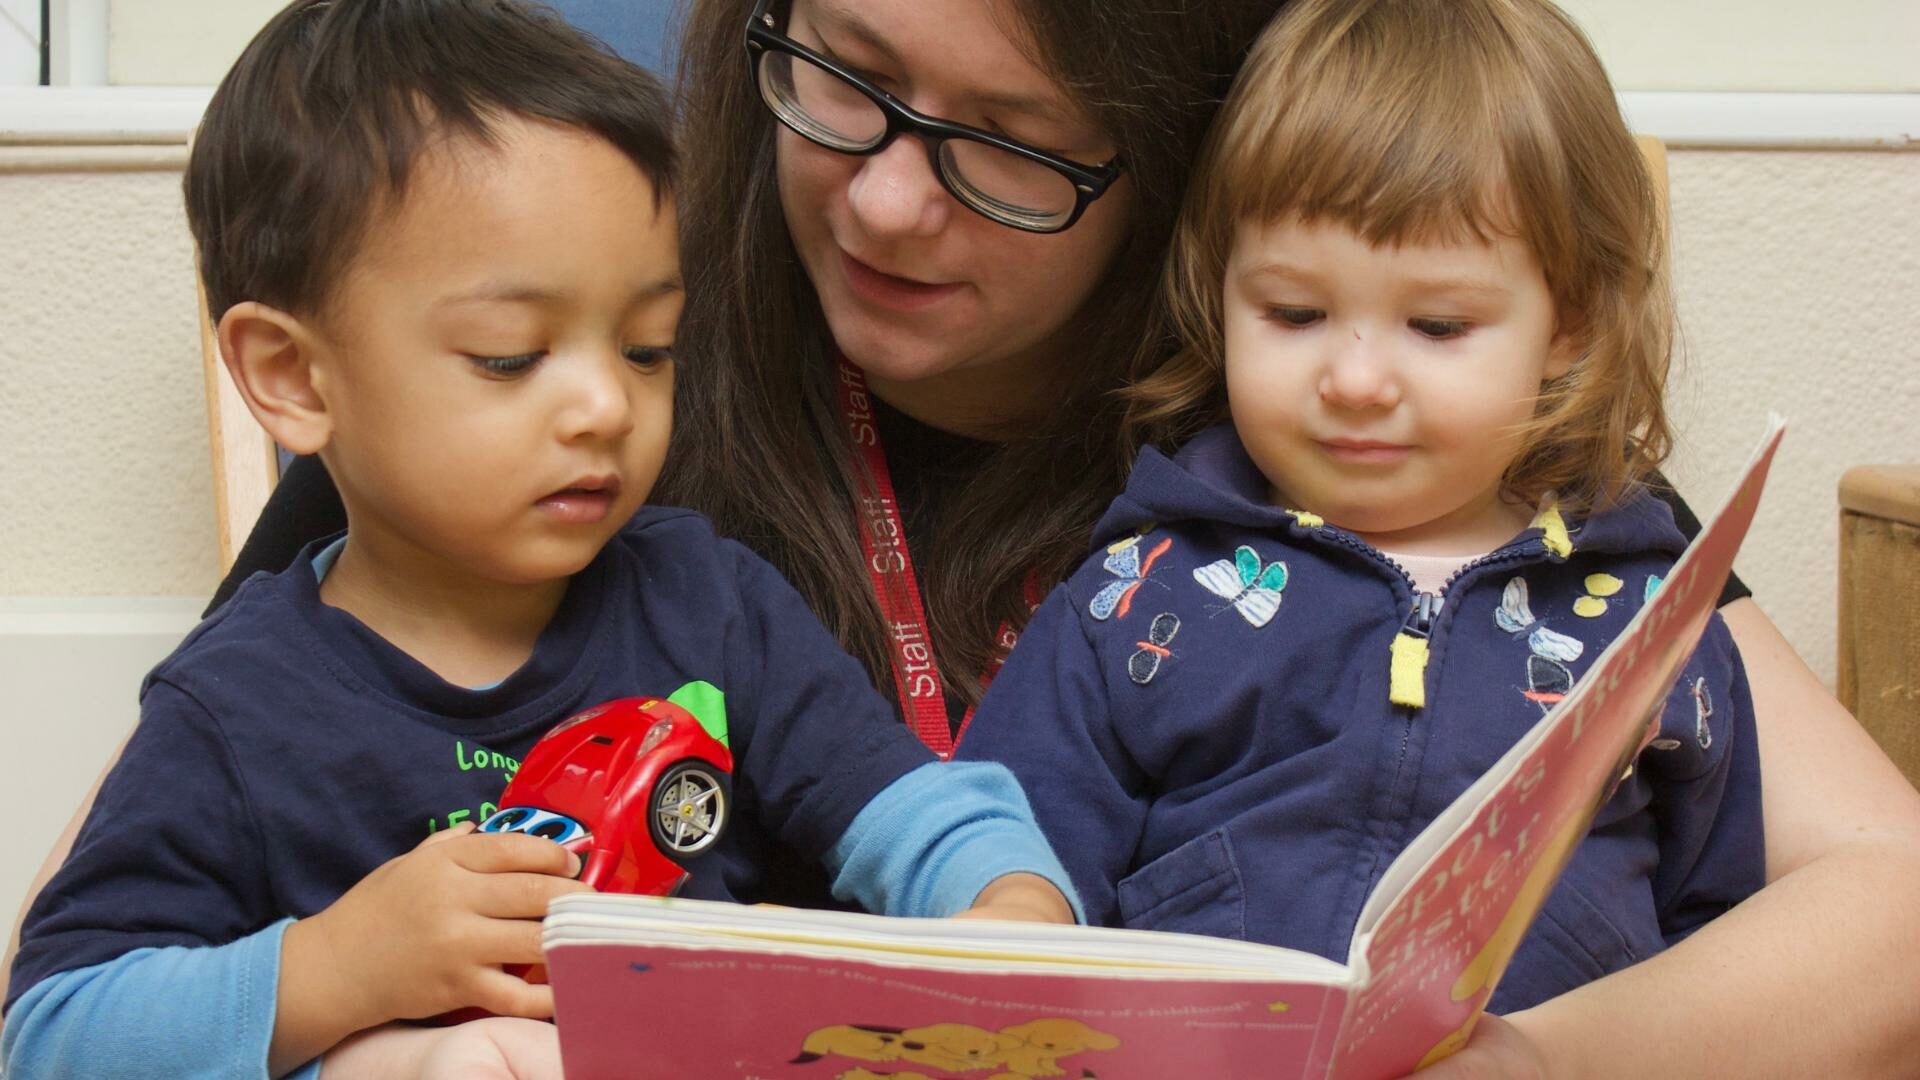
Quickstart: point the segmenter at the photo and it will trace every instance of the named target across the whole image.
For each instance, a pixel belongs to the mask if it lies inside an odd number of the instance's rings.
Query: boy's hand
[[[293,924],[283,938],[278,1007],[270,1060],[276,1071],[299,1065],[351,1033],[395,1019],[423,1018],[471,1005],[507,1017],[550,1017],[553,991],[502,971],[502,964],[540,962],[540,920],[553,897],[588,889],[571,878],[579,871],[577,858],[549,840],[522,834],[475,834],[469,824],[428,838],[410,852],[383,864],[322,912]]]
[[[979,893],[970,909],[954,917],[961,918],[1033,921],[1073,925],[1076,921],[1071,906],[1064,895],[1047,879],[1032,873],[1013,873],[997,878]]]

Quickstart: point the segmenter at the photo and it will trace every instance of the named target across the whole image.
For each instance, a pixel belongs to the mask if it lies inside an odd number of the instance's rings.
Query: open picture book
[[[1676,674],[1698,642],[1753,515],[1782,427],[1776,417],[1730,496],[1640,612],[1565,698],[1408,846],[1386,872],[1358,918],[1346,964],[1271,946],[1181,934],[987,921],[921,920],[647,897],[580,894],[557,899],[545,924],[544,940],[567,1076],[576,1080],[641,1077],[695,1080],[1025,1080],[1029,1078],[1400,1077],[1463,1046],[1517,947],[1597,811],[1655,732]]]

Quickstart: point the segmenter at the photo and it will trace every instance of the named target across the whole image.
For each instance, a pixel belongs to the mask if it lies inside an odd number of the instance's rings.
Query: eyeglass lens
[[[939,143],[936,156],[943,179],[954,195],[988,217],[1024,228],[1046,230],[1071,217],[1079,201],[1072,180],[1043,164],[992,145],[963,138],[948,138]],[[826,148],[851,153],[864,153],[883,140],[888,129],[888,118],[876,102],[836,74],[793,54],[769,50],[761,55],[758,75],[761,93],[769,107],[796,132]]]

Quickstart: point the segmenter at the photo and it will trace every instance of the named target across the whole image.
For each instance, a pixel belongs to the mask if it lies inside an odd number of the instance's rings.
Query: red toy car
[[[504,791],[499,808],[478,827],[484,832],[523,832],[552,839],[582,857],[581,881],[602,892],[672,895],[689,876],[682,864],[711,850],[724,832],[731,809],[729,779],[733,763],[722,718],[714,721],[715,732],[691,711],[664,698],[624,698],[593,707],[560,723],[534,745]]]

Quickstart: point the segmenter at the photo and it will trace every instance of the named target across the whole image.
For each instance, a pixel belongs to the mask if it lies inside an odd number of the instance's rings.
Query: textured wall
[[[1674,390],[1683,444],[1672,473],[1702,510],[1717,503],[1771,408],[1787,413],[1794,424],[1741,566],[1766,608],[1817,671],[1831,679],[1834,645],[1835,482],[1845,467],[1862,462],[1920,462],[1920,153],[1743,153],[1699,151],[1672,154],[1672,197],[1682,318],[1689,354]],[[0,175],[0,401],[0,595],[119,593],[132,595],[205,594],[214,582],[214,545],[190,258],[173,174]]]
[[[1672,154],[1670,178],[1681,320],[1687,354],[1673,392],[1683,444],[1672,469],[1677,484],[1704,510],[1719,502],[1771,408],[1791,421],[1757,523],[1737,566],[1775,622],[1829,685],[1834,671],[1838,476],[1855,463],[1920,463],[1920,153],[1783,153],[1699,151]]]
[[[208,593],[216,580],[212,504],[190,245],[180,204],[178,172],[8,173],[0,156],[0,595],[195,595]]]

